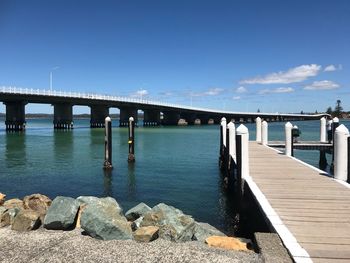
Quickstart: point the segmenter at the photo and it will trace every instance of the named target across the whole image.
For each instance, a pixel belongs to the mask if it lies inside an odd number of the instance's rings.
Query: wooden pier
[[[329,177],[323,172],[292,157],[287,156],[267,146],[262,145],[256,142],[249,142],[249,175],[244,178],[260,206],[272,226],[280,236],[283,242],[296,262],[350,262],[350,192],[349,185],[344,182],[337,181]]]
[[[294,149],[305,150],[324,150],[329,151],[333,148],[333,144],[331,143],[326,143],[311,141],[301,141],[299,142],[295,142],[293,143],[293,147]],[[285,142],[279,141],[270,141],[269,143],[268,141],[268,146],[275,148],[285,148]]]

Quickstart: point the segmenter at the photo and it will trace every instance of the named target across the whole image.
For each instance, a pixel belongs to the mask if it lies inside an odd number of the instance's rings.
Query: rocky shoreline
[[[53,201],[47,196],[39,194],[34,194],[24,197],[23,200],[17,199],[5,200],[6,196],[0,193],[0,228],[6,227],[10,227],[12,231],[23,232],[32,231],[41,228],[48,230],[69,230],[80,229],[82,234],[101,240],[134,240],[138,242],[151,242],[157,239],[161,239],[176,243],[180,243],[192,241],[198,241],[213,247],[231,250],[248,251],[251,246],[249,241],[227,236],[209,224],[195,221],[191,216],[185,214],[180,210],[174,207],[161,203],[152,208],[142,202],[124,213],[122,208],[114,198],[109,197],[103,198],[99,198],[91,196],[81,196],[75,199],[70,197],[57,196]]]

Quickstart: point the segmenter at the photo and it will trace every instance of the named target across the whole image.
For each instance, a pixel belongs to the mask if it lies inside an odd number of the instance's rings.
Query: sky
[[[52,85],[55,90],[96,93],[134,97],[229,111],[294,112],[306,112],[325,111],[329,105],[334,107],[339,98],[345,110],[350,110],[350,1],[340,0],[245,1],[165,0],[123,1],[11,0],[0,0],[0,86],[13,86],[27,88],[50,89],[49,76],[52,71]],[[25,107],[27,112],[52,113],[52,106],[29,104]],[[74,107],[74,113],[89,113],[89,107]],[[1,103],[0,112],[5,112],[5,107]]]

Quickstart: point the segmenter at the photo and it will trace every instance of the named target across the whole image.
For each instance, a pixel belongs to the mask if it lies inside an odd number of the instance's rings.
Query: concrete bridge
[[[96,94],[33,89],[10,87],[0,87],[0,101],[6,105],[6,118],[5,122],[7,130],[23,130],[25,127],[25,104],[32,103],[51,104],[54,108],[54,118],[53,123],[55,129],[69,129],[73,128],[73,106],[78,105],[89,106],[91,110],[91,118],[90,123],[92,128],[104,126],[104,118],[109,115],[109,108],[119,108],[120,112],[120,126],[128,126],[128,117],[134,117],[136,124],[138,120],[138,110],[142,110],[144,114],[143,126],[176,125],[183,123],[191,124],[219,124],[222,117],[239,122],[253,122],[258,116],[268,121],[305,120],[320,119],[324,114],[309,115],[303,114],[294,114],[274,113],[240,112],[225,111],[200,108],[161,102],[142,99]]]

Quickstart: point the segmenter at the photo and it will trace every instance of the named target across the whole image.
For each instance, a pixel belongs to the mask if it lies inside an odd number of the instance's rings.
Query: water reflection
[[[73,131],[71,130],[54,130],[53,134],[54,138],[54,145],[53,149],[54,151],[55,159],[59,164],[63,164],[72,163],[73,161],[73,152],[74,148],[73,135]]]
[[[113,196],[112,184],[113,182],[113,170],[105,169],[103,169],[103,196]]]
[[[128,197],[132,199],[135,198],[136,194],[136,186],[135,169],[135,164],[133,163],[129,163],[128,166],[128,182],[128,189],[127,194],[128,192]]]
[[[6,145],[5,156],[7,168],[12,168],[22,166],[26,166],[27,162],[26,149],[26,136],[24,132],[16,132],[12,133],[6,133],[5,138],[6,136]]]

